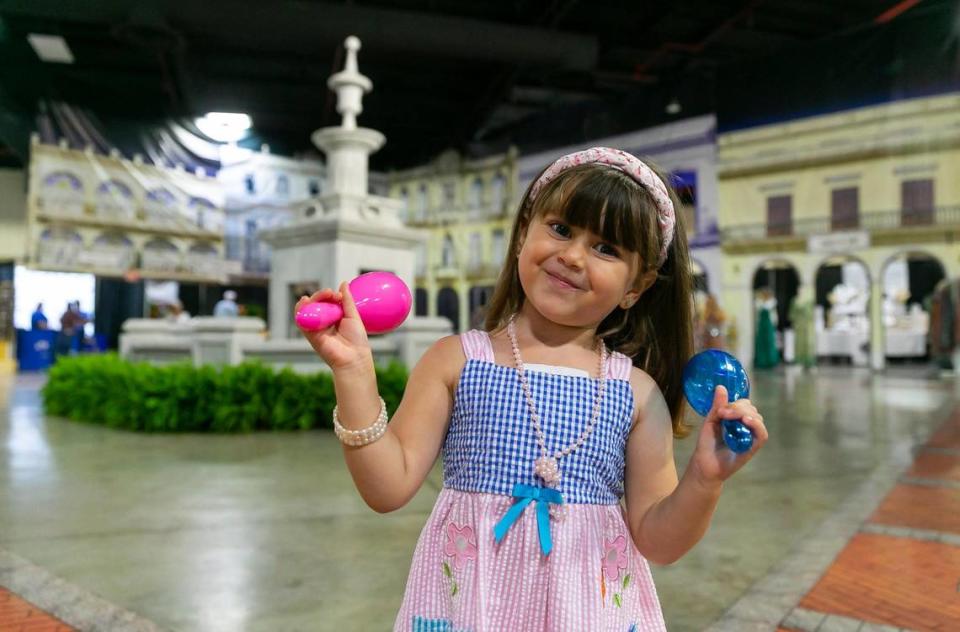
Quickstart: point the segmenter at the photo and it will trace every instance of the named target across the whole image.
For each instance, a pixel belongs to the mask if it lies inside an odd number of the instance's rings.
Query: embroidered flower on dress
[[[447,540],[444,546],[444,553],[448,556],[454,558],[454,566],[458,569],[462,568],[466,561],[477,559],[477,548],[474,530],[468,525],[461,527],[451,522],[447,528]]]
[[[626,539],[624,535],[620,535],[611,541],[604,540],[604,555],[602,561],[602,568],[604,577],[609,580],[615,580],[619,577],[621,569],[627,568],[626,543]]]

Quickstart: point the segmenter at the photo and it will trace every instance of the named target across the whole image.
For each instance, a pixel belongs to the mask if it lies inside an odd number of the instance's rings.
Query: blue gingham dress
[[[560,459],[562,506],[533,472],[534,461],[541,455],[516,369],[495,363],[488,333],[476,330],[460,335],[466,358],[457,387],[452,416],[443,447],[443,489],[417,544],[405,594],[394,630],[463,632],[541,630],[613,630],[625,632],[658,632],[665,629],[649,566],[633,545],[622,508],[625,446],[631,426],[634,401],[630,383],[631,361],[620,353],[612,353],[598,421],[587,441],[571,454]],[[526,373],[550,453],[576,442],[591,419],[598,381],[583,372],[531,364]],[[499,523],[502,537],[493,535]]]

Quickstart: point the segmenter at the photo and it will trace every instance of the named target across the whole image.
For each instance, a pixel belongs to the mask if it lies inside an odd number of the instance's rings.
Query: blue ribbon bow
[[[515,484],[513,491],[513,495],[516,501],[494,528],[495,543],[499,543],[530,503],[536,501],[537,521],[541,549],[544,555],[549,555],[552,549],[552,543],[550,529],[549,504],[563,504],[563,497],[557,490],[550,488],[538,487],[522,484]]]

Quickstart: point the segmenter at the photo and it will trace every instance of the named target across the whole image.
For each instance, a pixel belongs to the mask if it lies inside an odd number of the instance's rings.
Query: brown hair
[[[525,295],[519,278],[517,258],[521,242],[532,221],[548,212],[554,213],[573,226],[591,231],[610,243],[641,255],[639,275],[655,267],[662,241],[655,201],[646,189],[626,174],[609,166],[589,162],[564,171],[542,188],[535,199],[531,199],[529,186],[523,197],[514,223],[510,242],[494,293],[486,312],[484,326],[487,331],[499,331],[524,303]],[[692,354],[692,311],[690,262],[682,214],[677,212],[674,238],[655,281],[630,309],[615,308],[598,326],[598,333],[609,347],[632,358],[634,364],[651,375],[661,390],[670,410],[674,435],[681,438],[690,432],[683,420],[684,400],[681,377],[684,364]],[[675,210],[680,208],[676,194],[667,185]]]

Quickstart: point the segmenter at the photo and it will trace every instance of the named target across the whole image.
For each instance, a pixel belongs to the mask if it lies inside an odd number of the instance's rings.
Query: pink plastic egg
[[[393,273],[379,271],[363,274],[350,281],[349,287],[361,319],[368,333],[383,333],[398,327],[408,316],[412,303],[412,297],[409,289],[403,281]],[[311,331],[323,329],[337,323],[344,315],[339,303],[316,302],[306,305],[297,312],[296,323],[304,329]]]

